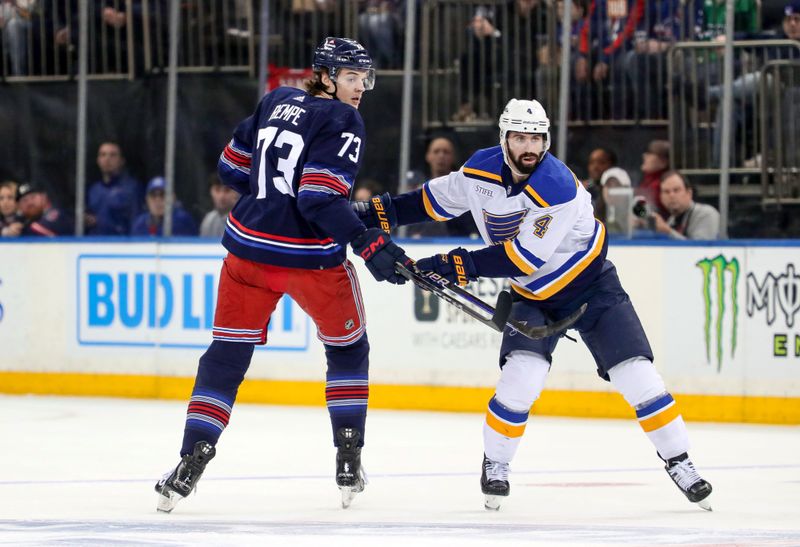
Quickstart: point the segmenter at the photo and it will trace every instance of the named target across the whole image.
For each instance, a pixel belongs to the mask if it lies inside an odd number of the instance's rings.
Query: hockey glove
[[[374,196],[368,201],[358,201],[352,203],[353,209],[365,225],[369,228],[380,228],[388,234],[392,227],[397,225],[397,215],[393,205],[391,196],[388,192],[383,194]]]
[[[395,263],[401,263],[409,267],[412,262],[406,255],[404,251],[391,240],[390,236],[379,228],[370,228],[351,241],[354,252],[365,260],[365,264],[377,281],[387,281],[394,284],[404,284],[407,280],[395,272]]]
[[[416,261],[416,265],[419,270],[435,272],[448,280],[461,286],[464,286],[478,278],[477,270],[469,251],[462,248],[457,248],[446,254],[441,254],[421,259]]]

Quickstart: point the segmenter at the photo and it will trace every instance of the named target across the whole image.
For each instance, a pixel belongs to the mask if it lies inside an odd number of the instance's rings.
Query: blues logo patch
[[[519,232],[519,227],[529,210],[525,210],[508,213],[500,215],[498,214],[493,214],[483,210],[483,220],[492,243],[495,244],[515,238]]]

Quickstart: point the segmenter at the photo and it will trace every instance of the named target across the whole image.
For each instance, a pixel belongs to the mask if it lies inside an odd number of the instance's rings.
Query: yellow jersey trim
[[[466,174],[472,174],[488,178],[495,181],[502,182],[502,178],[500,175],[486,171],[481,170],[473,168],[465,167],[464,166],[463,171]]]
[[[526,185],[524,190],[535,203],[541,207],[544,208],[550,207],[550,204],[541,197],[530,185]]]
[[[535,293],[526,288],[512,284],[511,287],[517,292],[527,298],[534,300],[544,300],[554,295],[575,279],[580,273],[584,271],[599,254],[602,249],[605,236],[605,228],[603,224],[599,222],[599,231],[593,249],[579,262],[566,272],[557,280],[547,287]]]
[[[434,209],[427,194],[427,191],[424,187],[422,193],[423,200],[423,204],[427,213],[429,217],[437,221],[445,221],[450,220],[437,214]]]
[[[520,271],[524,272],[527,275],[531,275],[537,270],[532,267],[519,255],[514,247],[513,240],[507,240],[503,242],[504,249],[508,257]]]

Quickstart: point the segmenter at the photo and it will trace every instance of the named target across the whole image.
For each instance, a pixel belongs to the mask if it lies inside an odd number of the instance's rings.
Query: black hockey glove
[[[383,194],[374,196],[368,201],[356,201],[351,204],[357,215],[368,228],[379,228],[389,234],[391,228],[397,225],[397,215],[393,205],[391,196],[388,192]]]
[[[377,281],[387,281],[394,284],[404,284],[407,280],[395,272],[395,263],[399,262],[409,267],[412,262],[406,255],[402,248],[398,246],[391,240],[390,236],[379,228],[370,228],[351,241],[354,252],[365,260],[365,264]]]
[[[462,248],[458,248],[451,251],[447,254],[441,254],[417,260],[416,265],[419,270],[435,272],[448,280],[461,286],[465,286],[471,281],[477,280],[478,276],[474,262],[471,257],[470,252]]]

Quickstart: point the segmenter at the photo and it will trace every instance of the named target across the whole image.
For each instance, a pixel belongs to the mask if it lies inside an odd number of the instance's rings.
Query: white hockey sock
[[[484,450],[487,457],[493,461],[508,463],[513,459],[526,426],[531,406],[539,396],[544,386],[544,382],[550,365],[541,355],[526,351],[513,351],[507,358],[497,385],[495,396],[489,401],[484,427]]]
[[[688,433],[675,401],[667,391],[662,379],[651,362],[643,357],[637,357],[618,364],[610,369],[609,374],[612,383],[634,409],[640,425],[663,459],[668,459],[686,452],[689,448]]]

